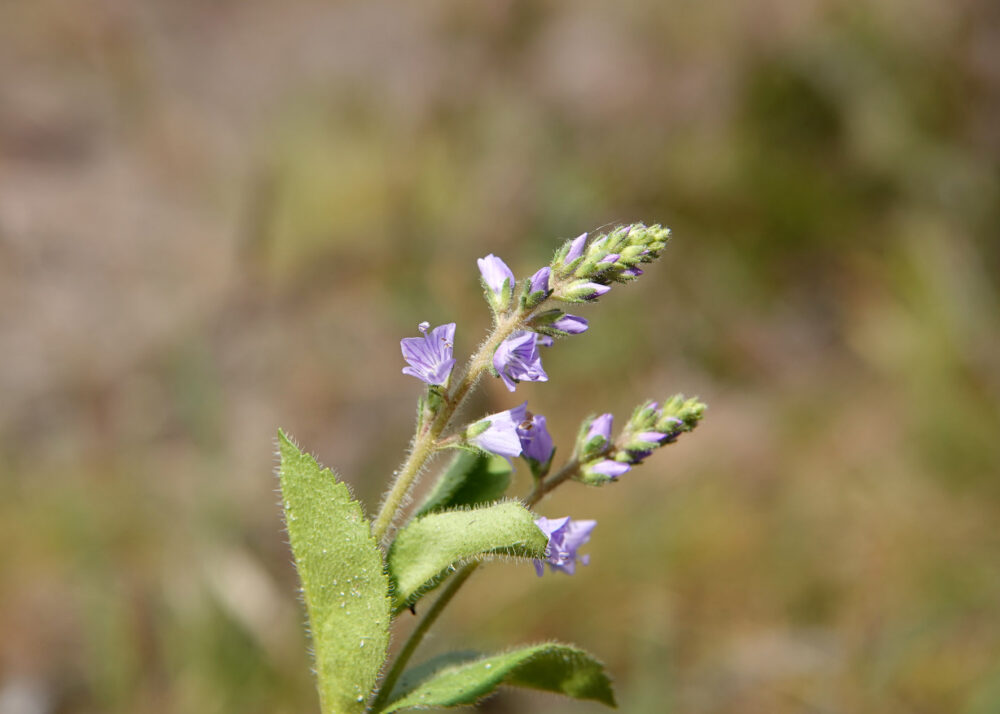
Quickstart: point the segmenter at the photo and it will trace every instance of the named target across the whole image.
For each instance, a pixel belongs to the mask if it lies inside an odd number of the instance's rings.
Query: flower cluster
[[[590,326],[585,318],[567,313],[552,303],[588,303],[608,293],[614,283],[625,283],[642,274],[641,265],[657,258],[669,239],[669,229],[635,223],[592,238],[586,233],[565,242],[550,263],[519,281],[503,259],[491,253],[477,261],[484,293],[502,337],[491,352],[483,355],[491,373],[513,393],[520,382],[546,382],[549,378],[542,364],[540,347],[550,347],[556,339],[584,333]],[[593,485],[618,479],[660,446],[673,442],[681,432],[692,430],[702,416],[704,404],[676,396],[662,406],[650,401],[637,408],[617,439],[612,438],[613,417],[609,412],[584,421],[570,464],[554,477],[547,479],[556,450],[544,417],[527,411],[527,403],[478,419],[449,439],[448,444],[498,454],[510,461],[519,455],[527,462],[540,494],[546,493],[553,483],[572,478]],[[402,372],[427,383],[426,415],[434,419],[440,410],[455,409],[458,403],[449,401],[460,388],[448,389],[453,367],[454,322],[433,328],[426,321],[418,327],[423,336],[402,339],[401,350],[408,365]],[[550,540],[546,558],[553,571],[574,572],[577,549],[588,540],[596,522],[539,518],[537,524]],[[478,372],[458,381],[476,379]]]
[[[577,452],[581,465],[581,480],[587,483],[597,485],[616,479],[647,458],[655,449],[674,442],[680,434],[693,430],[704,416],[705,405],[696,398],[686,399],[681,395],[674,395],[662,405],[654,401],[647,401],[636,408],[616,441],[611,438],[613,416],[609,413],[585,420],[581,427],[577,442]]]

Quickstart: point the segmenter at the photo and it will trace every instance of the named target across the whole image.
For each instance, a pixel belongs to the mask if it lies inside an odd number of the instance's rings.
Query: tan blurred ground
[[[993,2],[770,0],[766,2],[322,2],[2,0],[0,10],[0,714],[317,711],[295,586],[273,492],[273,437],[279,424],[346,478],[371,511],[408,438],[417,383],[402,375],[398,343],[421,320],[459,322],[459,349],[469,350],[486,330],[474,259],[495,251],[526,276],[566,237],[618,220],[668,223],[677,238],[647,276],[585,312],[593,328],[546,354],[550,383],[519,388],[566,443],[582,415],[684,390],[711,403],[700,431],[603,492],[570,488],[541,505],[544,515],[597,518],[591,565],[576,577],[536,579],[529,566],[497,565],[468,586],[423,654],[553,637],[578,643],[607,659],[625,712],[844,712],[985,714],[1000,711],[1000,39],[1000,12]],[[489,703],[489,712],[592,712],[600,708],[508,692]],[[505,408],[516,402],[494,383],[476,407]]]

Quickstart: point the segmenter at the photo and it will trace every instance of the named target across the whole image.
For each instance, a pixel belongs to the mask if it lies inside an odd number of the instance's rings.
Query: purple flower
[[[627,463],[607,459],[600,462],[589,468],[590,472],[606,476],[612,479],[616,479],[621,475],[630,470],[631,466]]]
[[[582,256],[585,245],[588,235],[587,233],[583,233],[572,241],[569,249],[562,263],[567,264],[571,263]]]
[[[603,438],[606,444],[611,440],[611,432],[613,424],[613,415],[610,413],[606,413],[597,417],[592,421],[585,439],[583,443],[589,443],[594,437],[599,436]]]
[[[569,334],[579,334],[587,330],[589,325],[588,321],[584,318],[568,314],[564,314],[552,323],[550,327]]]
[[[518,433],[518,427],[525,419],[527,411],[526,402],[514,408],[488,416],[481,420],[470,428],[474,431],[485,424],[486,428],[469,439],[471,443],[486,451],[509,458],[519,456],[522,452],[521,440]]]
[[[513,273],[503,260],[493,254],[490,254],[484,258],[477,259],[477,263],[483,279],[487,286],[496,296],[500,297],[504,295],[505,281],[509,280],[509,290],[515,285],[515,279]]]
[[[541,415],[533,415],[527,412],[526,419],[518,426],[518,434],[522,448],[522,455],[527,461],[542,465],[548,464],[552,457],[554,450],[553,440],[547,430],[545,417]]]
[[[403,338],[400,343],[402,354],[409,366],[402,368],[403,373],[417,378],[430,385],[444,386],[456,361],[453,357],[453,345],[456,323],[450,323],[435,328],[428,333],[429,323],[423,321],[417,328],[423,333],[424,337]]]
[[[635,437],[638,441],[656,444],[660,443],[664,439],[669,435],[654,431],[649,432],[642,432]]]
[[[578,296],[585,300],[593,300],[605,294],[611,290],[610,286],[592,282],[589,282],[579,288],[580,292],[585,293]]]
[[[511,392],[515,391],[516,383],[520,381],[547,381],[548,377],[541,364],[537,341],[538,334],[528,331],[521,330],[515,332],[498,347],[493,358],[493,365],[508,388]]]
[[[529,293],[543,292],[547,294],[549,291],[549,281],[551,270],[549,267],[544,267],[535,272],[530,281]]]
[[[626,276],[633,277],[637,277],[642,275],[644,271],[637,267],[629,267],[621,271],[621,275]]]
[[[620,258],[620,254],[616,253],[610,253],[604,257],[599,263],[614,263]]]
[[[553,519],[541,517],[534,522],[549,539],[544,558],[548,563],[552,572],[561,571],[572,575],[575,571],[575,566],[578,559],[584,565],[589,564],[589,555],[578,556],[577,551],[589,540],[591,532],[597,525],[596,520],[572,520],[568,517]],[[539,578],[544,574],[543,561],[535,560],[534,565]]]

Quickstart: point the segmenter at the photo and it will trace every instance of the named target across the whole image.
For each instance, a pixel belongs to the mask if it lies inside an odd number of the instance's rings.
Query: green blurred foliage
[[[587,312],[591,331],[556,345],[545,356],[550,383],[520,386],[566,452],[582,415],[612,409],[621,423],[642,398],[697,392],[711,407],[703,427],[603,492],[568,487],[539,506],[542,515],[598,519],[590,565],[573,578],[535,577],[530,567],[495,563],[471,580],[423,654],[560,638],[604,657],[626,712],[991,712],[1000,709],[1000,535],[1000,304],[1000,24],[995,2],[654,3],[544,2],[453,3],[163,2],[66,3],[0,3],[0,486],[0,712],[300,712],[317,710],[295,577],[276,506],[273,433],[280,425],[344,476],[371,513],[409,437],[417,384],[402,375],[397,343],[421,320],[458,322],[458,351],[472,349],[487,328],[473,260],[494,251],[527,276],[567,237],[611,223],[638,220],[670,224],[676,237],[658,265]],[[597,712],[599,707],[513,692],[492,699],[487,711]],[[474,408],[493,411],[514,404],[503,386],[489,383]]]

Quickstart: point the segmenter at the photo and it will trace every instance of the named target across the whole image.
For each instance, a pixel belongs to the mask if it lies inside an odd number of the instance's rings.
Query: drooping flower
[[[477,263],[484,282],[488,288],[496,297],[502,297],[505,290],[505,281],[510,281],[507,285],[507,291],[512,290],[515,280],[513,273],[503,260],[493,254],[490,254],[484,258],[477,259]]]
[[[551,572],[561,571],[571,575],[575,572],[575,566],[578,559],[584,565],[589,563],[589,555],[578,556],[578,550],[589,540],[591,532],[597,525],[596,520],[573,520],[569,517],[554,519],[539,517],[535,522],[538,527],[549,538],[544,560],[549,564]],[[534,565],[539,578],[544,574],[544,563],[540,560],[535,560]]]
[[[429,322],[421,322],[418,328],[424,337],[403,338],[400,343],[402,354],[409,366],[402,368],[403,373],[417,378],[430,385],[442,386],[446,384],[456,361],[453,357],[453,348],[456,323],[450,323],[436,327],[428,333]]]
[[[539,415],[534,415],[528,412],[525,419],[518,427],[518,435],[520,439],[522,448],[522,455],[532,468],[533,473],[540,473],[547,470],[555,450],[552,438],[547,429],[545,416]]]
[[[525,420],[527,412],[527,402],[511,409],[487,416],[469,427],[467,431],[470,435],[468,441],[484,450],[504,457],[511,458],[521,455],[522,451],[522,444],[518,432],[519,425]]]
[[[515,332],[498,347],[493,358],[493,366],[511,392],[515,391],[516,384],[521,381],[547,381],[548,377],[542,366],[538,346],[538,334],[528,331],[520,330]]]

